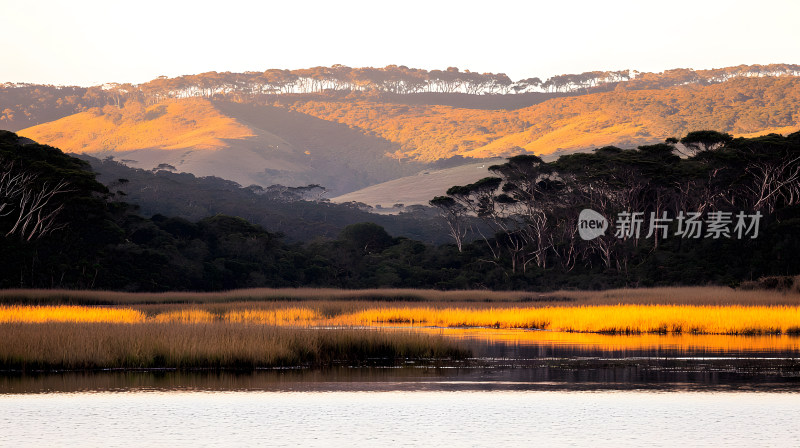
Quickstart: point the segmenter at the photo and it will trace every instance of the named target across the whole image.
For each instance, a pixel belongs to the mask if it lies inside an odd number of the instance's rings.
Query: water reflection
[[[318,370],[236,372],[150,372],[67,372],[55,374],[0,376],[0,395],[67,393],[177,391],[207,391],[332,392],[336,391],[365,392],[409,391],[590,391],[615,390],[708,391],[800,391],[800,382],[797,377],[784,376],[777,372],[750,372],[734,369],[655,369],[651,366],[612,366],[583,368],[568,365],[552,366],[453,368],[351,368],[341,367]]]
[[[465,342],[474,349],[478,357],[506,357],[511,358],[575,356],[646,357],[667,356],[671,357],[710,356],[756,357],[760,356],[797,357],[800,353],[800,337],[785,335],[750,336],[674,334],[611,335],[591,333],[574,333],[505,329],[386,326],[380,330],[389,331],[408,331],[439,335]]]

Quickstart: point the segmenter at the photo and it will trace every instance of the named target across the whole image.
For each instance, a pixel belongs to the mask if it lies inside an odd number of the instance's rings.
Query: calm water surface
[[[418,329],[455,338],[471,346],[477,359],[437,366],[408,362],[396,367],[368,368],[346,366],[317,370],[270,370],[245,373],[222,372],[118,371],[30,375],[0,374],[0,447],[121,446],[530,446],[728,446],[800,447],[800,339],[783,337],[748,338],[679,336],[618,337],[598,335],[556,335],[542,332]]]
[[[76,446],[490,446],[754,446],[775,447],[800,445],[800,396],[788,393],[604,391],[441,391],[183,392],[67,393],[0,396],[0,447]]]

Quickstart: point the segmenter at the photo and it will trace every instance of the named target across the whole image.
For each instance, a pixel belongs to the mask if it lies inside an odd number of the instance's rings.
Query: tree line
[[[465,186],[455,186],[429,203],[438,208],[459,251],[470,233],[467,217],[478,216],[492,232],[480,235],[490,256],[486,261],[504,267],[513,275],[534,270],[566,274],[572,272],[600,272],[629,279],[642,278],[641,268],[662,269],[648,281],[685,274],[686,266],[709,266],[709,272],[721,272],[735,277],[751,275],[767,267],[783,275],[798,273],[798,264],[792,251],[800,249],[800,240],[796,239],[800,204],[800,131],[785,137],[775,134],[747,139],[713,131],[695,131],[682,138],[626,150],[610,146],[587,153],[565,155],[547,164],[535,155],[518,155],[489,168],[495,175]],[[581,238],[580,210],[589,210],[609,220],[611,230],[596,238]],[[720,259],[721,254],[729,254],[731,259]],[[690,223],[694,231],[686,233]]]
[[[191,97],[223,98],[243,102],[276,95],[301,95],[326,93],[379,94],[458,93],[474,95],[508,95],[538,92],[580,94],[619,88],[629,90],[660,89],[687,84],[708,85],[744,77],[800,76],[800,66],[791,64],[771,64],[767,65],[746,65],[708,70],[676,69],[659,73],[639,72],[635,70],[599,71],[558,75],[545,79],[534,77],[513,81],[504,73],[481,73],[449,67],[444,70],[427,70],[395,65],[380,68],[366,67],[356,68],[340,65],[293,70],[271,69],[260,72],[209,72],[171,78],[163,76],[142,84],[114,83],[88,87],[40,85],[21,83],[0,83],[0,127],[11,130],[18,130],[30,125],[53,120],[94,107],[114,106],[121,107],[127,101],[154,104],[167,99]]]

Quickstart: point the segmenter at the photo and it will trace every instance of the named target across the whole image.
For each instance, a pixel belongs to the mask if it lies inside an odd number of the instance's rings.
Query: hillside
[[[800,77],[739,78],[713,85],[686,85],[657,90],[624,90],[550,99],[539,104],[515,110],[475,110],[440,105],[428,106],[414,106],[368,101],[315,101],[297,102],[288,107],[299,112],[340,123],[377,135],[400,145],[400,150],[393,154],[395,158],[428,161],[460,155],[478,158],[505,156],[523,152],[542,154],[610,145],[629,146],[658,142],[670,137],[701,129],[716,129],[736,135],[751,136],[774,132],[787,134],[800,128]]]
[[[227,146],[224,140],[239,140],[254,136],[253,131],[229,117],[220,114],[206,99],[192,99],[155,105],[145,108],[140,102],[128,102],[121,108],[110,105],[101,108],[94,108],[48,123],[25,129],[26,137],[39,141],[45,141],[54,146],[68,148],[75,153],[122,152],[141,149],[184,150],[188,149],[215,150]]]
[[[195,98],[158,103],[145,108],[141,103],[130,101],[123,107],[108,106],[93,109],[20,131],[20,135],[77,153],[90,154],[101,158],[110,157],[135,168],[152,169],[162,164],[200,176],[215,176],[234,181],[242,185],[262,185],[282,184],[291,185],[322,184],[335,193],[343,193],[402,175],[420,167],[408,163],[401,165],[383,155],[394,147],[390,142],[362,134],[343,125],[269,106],[257,106]]]
[[[111,84],[87,88],[0,84],[0,127],[17,128],[23,123],[41,123],[19,131],[20,135],[73,152],[121,161],[130,166],[150,170],[160,167],[202,176],[217,176],[245,185],[324,185],[333,197],[428,170],[470,162],[456,157],[481,159],[526,153],[561,154],[611,145],[626,147],[654,143],[699,129],[712,129],[748,137],[772,133],[788,134],[800,128],[800,66],[780,64],[768,66],[743,66],[701,71],[678,69],[657,74],[622,71],[560,75],[544,81],[534,78],[513,82],[503,74],[480,74],[454,69],[426,71],[393,66],[381,69],[334,66],[292,71],[270,70],[263,73],[211,73],[155,80],[138,86]]]

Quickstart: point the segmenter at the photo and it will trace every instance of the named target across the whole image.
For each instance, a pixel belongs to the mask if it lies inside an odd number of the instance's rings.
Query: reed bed
[[[225,322],[285,326],[308,325],[320,322],[324,318],[318,311],[307,308],[296,308],[266,310],[252,309],[229,311],[222,318]]]
[[[626,334],[659,333],[728,334],[732,335],[755,334],[800,334],[800,306],[738,306],[648,305],[599,305],[601,306],[481,309],[414,307],[374,309],[336,317],[333,321],[342,325],[408,324],[429,325],[448,327],[480,327],[542,329],[566,332],[584,332]]]
[[[325,317],[315,310],[308,308],[300,308],[294,307],[263,310],[259,309],[247,309],[233,310],[220,313],[214,313],[198,308],[183,308],[166,310],[150,315],[142,311],[130,308],[117,308],[63,305],[53,306],[0,306],[0,323],[12,322],[23,323],[66,322],[107,323],[129,324],[150,322],[157,323],[169,323],[192,324],[219,322],[284,326],[305,326],[323,321]]]
[[[33,324],[7,323],[0,326],[0,369],[25,370],[136,368],[229,368],[246,369],[294,366],[323,366],[337,363],[392,362],[405,358],[437,360],[468,357],[469,352],[440,337],[421,334],[398,335],[379,331],[343,329],[303,329],[253,325],[230,324],[221,322],[190,325],[182,324],[141,323],[134,325],[99,323],[80,323],[50,322]]]
[[[191,309],[180,309],[157,314],[148,320],[160,323],[184,323],[188,324],[207,323],[213,322],[216,320],[216,316],[208,311],[193,308]]]

